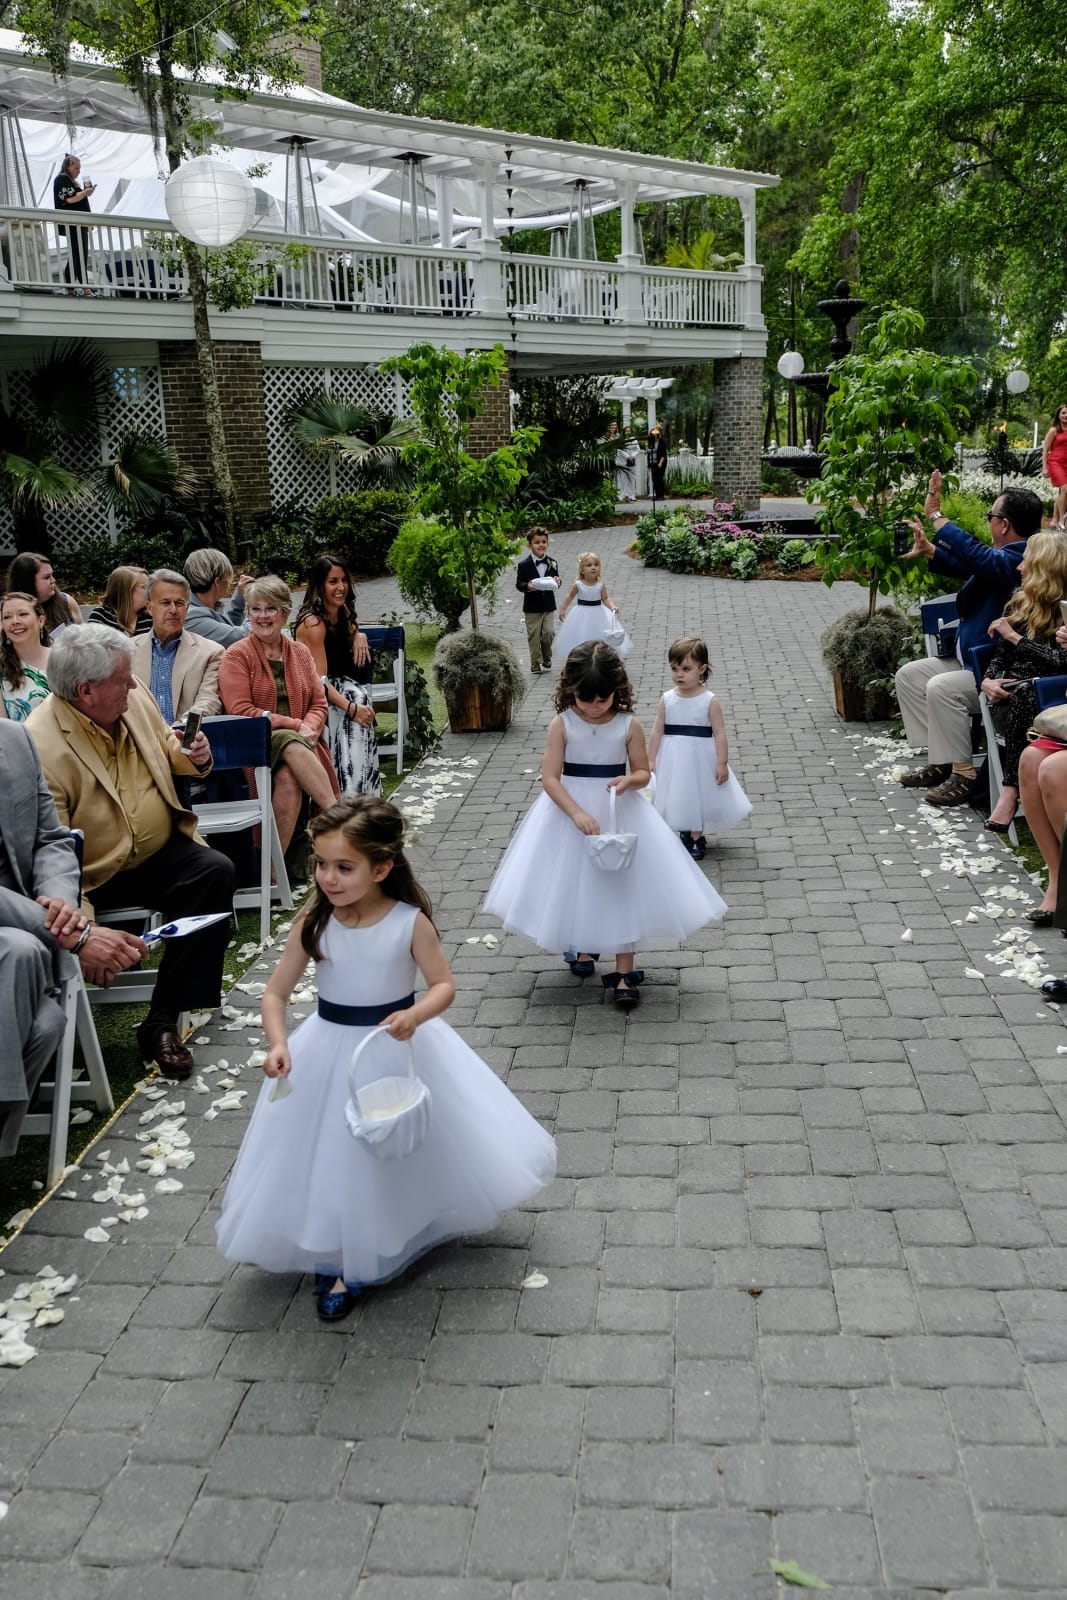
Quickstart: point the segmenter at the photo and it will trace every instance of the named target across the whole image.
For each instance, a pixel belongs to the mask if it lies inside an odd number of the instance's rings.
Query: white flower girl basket
[[[619,649],[625,644],[627,635],[616,611],[603,635],[604,642],[615,649]]]
[[[638,836],[634,833],[621,833],[616,830],[616,793],[612,788],[609,800],[609,830],[596,835],[584,835],[587,850],[595,865],[602,871],[613,872],[628,868],[636,851]]]
[[[367,1034],[355,1048],[348,1069],[349,1099],[345,1107],[345,1118],[352,1137],[363,1145],[368,1153],[381,1160],[401,1159],[414,1153],[422,1145],[430,1125],[432,1104],[429,1088],[417,1076],[414,1069],[414,1054],[410,1041],[393,1041],[386,1028],[379,1026]],[[368,1046],[384,1033],[394,1045],[399,1044],[405,1050],[407,1071],[401,1074],[373,1077],[363,1059]]]

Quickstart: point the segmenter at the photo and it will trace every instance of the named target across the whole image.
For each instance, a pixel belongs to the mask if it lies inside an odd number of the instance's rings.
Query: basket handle
[[[365,1049],[375,1037],[384,1033],[392,1039],[388,1029],[383,1025],[377,1025],[369,1031],[355,1047],[352,1054],[348,1070],[351,1075]],[[409,1041],[393,1040],[394,1043],[407,1046],[406,1054],[407,1074],[413,1080],[416,1076],[414,1066],[414,1054]]]
[[[618,832],[616,817],[616,791],[613,787],[609,789],[609,825],[607,830],[610,834],[614,834]]]

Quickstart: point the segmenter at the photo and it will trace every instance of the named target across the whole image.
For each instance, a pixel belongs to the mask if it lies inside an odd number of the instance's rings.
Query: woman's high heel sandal
[[[1000,835],[1004,835],[1008,833],[1015,820],[1019,807],[1019,801],[1017,800],[1014,807],[1010,821],[1006,822],[995,821],[991,818],[986,819],[983,825],[984,830]]]
[[[635,970],[628,973],[615,972],[601,975],[601,981],[604,988],[603,1000],[610,994],[616,1006],[624,1010],[630,1010],[640,1002],[638,987],[644,980],[644,971]]]

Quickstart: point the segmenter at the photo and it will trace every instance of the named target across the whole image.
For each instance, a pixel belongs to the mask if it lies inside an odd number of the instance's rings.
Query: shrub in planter
[[[865,609],[846,613],[828,626],[819,640],[823,659],[834,675],[837,710],[847,720],[867,720],[894,715],[893,678],[898,667],[918,653],[915,621],[891,605],[876,610],[872,617]]]
[[[311,536],[315,549],[331,549],[342,557],[353,572],[366,576],[380,576],[388,571],[388,555],[403,522],[411,512],[411,497],[406,491],[390,489],[369,489],[352,493],[326,497],[316,505],[311,515]]]
[[[415,517],[404,522],[388,553],[388,567],[395,575],[403,598],[413,607],[417,615],[440,620],[448,631],[456,631],[468,602],[466,592],[446,570],[454,539],[440,524],[430,519]]]
[[[527,687],[526,675],[514,651],[504,640],[471,630],[462,630],[441,636],[433,658],[434,679],[447,702],[451,731],[506,729],[511,719],[513,706],[524,697]]]

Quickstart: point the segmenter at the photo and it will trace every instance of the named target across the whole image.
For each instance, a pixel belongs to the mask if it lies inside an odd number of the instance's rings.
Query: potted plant
[[[526,682],[509,644],[480,632],[479,598],[494,595],[496,580],[516,555],[514,496],[541,435],[538,427],[516,429],[508,443],[476,458],[469,449],[472,423],[484,407],[489,391],[506,379],[506,358],[502,347],[462,354],[420,343],[383,364],[383,372],[396,373],[408,381],[410,401],[419,425],[419,437],[404,447],[404,458],[414,469],[418,512],[435,523],[440,577],[467,596],[473,641],[464,647],[459,634],[441,641],[434,665],[435,677],[444,694],[453,732],[507,727],[513,706]],[[462,673],[448,670],[453,654],[465,664]]]
[[[894,674],[915,627],[900,611],[877,609],[878,594],[920,595],[938,586],[923,562],[907,560],[894,544],[894,525],[919,512],[930,472],[952,460],[952,451],[977,385],[977,373],[965,360],[935,354],[914,345],[925,324],[920,313],[901,307],[882,315],[863,352],[848,356],[831,369],[821,476],[804,491],[811,502],[822,503],[815,516],[823,537],[814,552],[827,584],[842,576],[868,588],[868,609],[837,620],[821,637],[824,658],[834,671],[837,709],[849,721],[893,714],[888,700],[880,700],[870,687],[880,680],[890,693]]]
[[[916,654],[917,632],[915,621],[892,605],[876,609],[872,617],[865,609],[845,613],[826,628],[820,641],[823,658],[832,673],[837,713],[844,719],[852,721],[888,719],[897,713],[892,680],[899,665]]]
[[[525,695],[527,682],[517,655],[505,641],[475,630],[460,630],[443,635],[438,642],[433,659],[434,678],[446,701],[452,732],[503,730],[509,725],[514,707]]]

